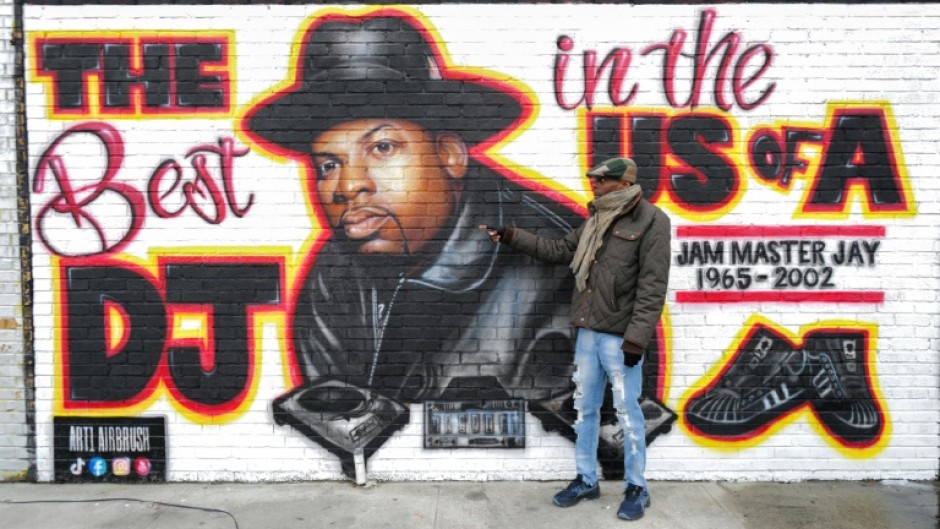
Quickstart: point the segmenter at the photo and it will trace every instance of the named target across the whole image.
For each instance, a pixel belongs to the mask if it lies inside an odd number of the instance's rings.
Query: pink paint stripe
[[[700,304],[715,303],[739,303],[762,302],[797,303],[808,303],[812,302],[833,303],[879,304],[884,302],[884,291],[737,291],[679,291],[676,295],[676,301],[680,303],[696,303]]]
[[[676,234],[678,238],[759,238],[764,237],[785,238],[857,237],[868,237],[883,238],[886,234],[885,226],[869,225],[827,226],[768,226],[746,225],[685,225],[677,227]]]

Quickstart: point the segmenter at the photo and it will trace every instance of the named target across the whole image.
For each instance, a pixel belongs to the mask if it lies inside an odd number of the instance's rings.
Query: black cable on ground
[[[145,500],[133,498],[101,498],[99,499],[67,500],[32,500],[22,501],[0,500],[0,503],[13,504],[30,504],[53,503],[86,503],[109,502],[132,502],[147,503],[169,507],[184,509],[196,510],[205,512],[225,514],[231,518],[236,529],[240,529],[237,520],[230,512],[221,509],[209,508],[179,504],[150,500]]]

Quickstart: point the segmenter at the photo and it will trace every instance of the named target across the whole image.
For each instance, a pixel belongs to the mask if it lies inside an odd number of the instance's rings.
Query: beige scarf
[[[583,231],[580,237],[576,251],[570,266],[575,275],[577,289],[582,292],[586,287],[592,261],[603,242],[603,237],[613,220],[623,212],[628,211],[637,205],[642,195],[642,191],[639,185],[633,185],[627,188],[608,193],[594,200],[589,206],[593,207],[594,212],[587,220]]]

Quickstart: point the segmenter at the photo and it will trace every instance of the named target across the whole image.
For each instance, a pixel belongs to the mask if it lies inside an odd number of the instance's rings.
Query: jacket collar
[[[444,291],[459,292],[475,289],[490,276],[498,255],[500,245],[492,242],[484,230],[480,230],[474,222],[486,218],[501,218],[502,208],[501,194],[497,192],[483,196],[474,196],[472,200],[462,200],[458,205],[458,212],[455,216],[455,224],[441,250],[431,263],[407,281]]]

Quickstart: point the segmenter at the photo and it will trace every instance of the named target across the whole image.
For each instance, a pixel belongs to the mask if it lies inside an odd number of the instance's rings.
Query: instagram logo
[[[112,460],[112,472],[114,476],[126,476],[130,474],[131,464],[131,460],[127,457],[120,457]]]

